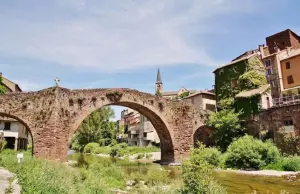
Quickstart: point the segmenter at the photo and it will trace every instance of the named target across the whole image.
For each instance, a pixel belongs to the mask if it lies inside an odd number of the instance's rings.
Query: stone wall
[[[190,104],[179,102],[170,101],[161,97],[129,89],[101,89],[79,90],[71,90],[59,87],[55,87],[36,92],[24,93],[13,93],[0,96],[0,116],[7,116],[19,120],[31,131],[33,139],[34,155],[40,158],[65,161],[67,159],[68,141],[76,131],[83,120],[92,112],[106,105],[116,105],[125,106],[138,111],[149,119],[155,128],[161,141],[162,158],[162,162],[179,162],[184,158],[188,156],[190,148],[193,146],[193,135],[196,129],[202,126],[207,116],[205,112],[198,111]]]
[[[274,132],[275,138],[276,140],[276,136],[280,131],[284,131],[284,128],[285,124],[284,125],[285,120],[290,119],[293,121],[295,135],[299,136],[300,134],[300,104],[296,104],[298,105],[291,105],[287,106],[275,107],[268,109],[260,113],[259,116],[258,122],[260,123],[262,131],[263,130],[270,130]]]

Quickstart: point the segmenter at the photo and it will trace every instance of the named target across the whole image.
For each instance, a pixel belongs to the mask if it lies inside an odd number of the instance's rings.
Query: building
[[[216,100],[219,105],[227,101],[232,103],[235,108],[237,112],[242,111],[242,117],[252,116],[258,114],[261,108],[264,107],[268,108],[267,103],[272,101],[269,88],[268,86],[264,86],[267,84],[264,74],[265,74],[265,69],[261,60],[260,53],[258,50],[251,50],[246,52],[234,59],[229,63],[223,66],[218,68],[214,71],[215,77],[215,84]],[[248,79],[244,79],[245,76]]]
[[[27,149],[29,135],[28,131],[24,125],[18,121],[14,119],[2,116],[0,118],[0,133],[2,133],[7,143],[6,147],[12,149],[16,150],[23,149]],[[5,88],[6,89],[6,93],[15,92],[20,92],[22,91],[20,87],[18,85],[4,77],[3,77],[1,73],[0,76],[2,76],[2,84]]]
[[[134,110],[128,108],[124,110],[123,110],[121,114],[121,120],[123,120],[124,126],[124,132],[126,135],[128,145],[133,146],[142,146],[140,147],[155,145],[159,145],[160,141],[160,140],[152,124],[146,117],[142,115],[138,112]]]
[[[165,98],[172,100],[178,100],[178,99],[186,97],[193,94],[197,92],[197,90],[189,90],[184,87],[182,87],[177,91],[164,91],[163,88],[163,82],[162,82],[160,70],[158,69],[157,73],[157,77],[155,87],[156,95],[160,95]]]
[[[197,109],[201,109],[205,110],[214,111],[216,110],[216,105],[215,94],[211,91],[207,90],[203,90],[192,94],[188,96],[183,98],[182,100],[186,102],[188,102],[194,105]]]
[[[273,101],[274,106],[279,106],[289,104],[298,103],[300,100],[300,40],[300,36],[295,33],[289,29],[283,31],[270,36],[266,38],[266,45],[260,45],[259,49],[261,53],[262,60],[264,64],[268,83],[271,85],[271,90]]]

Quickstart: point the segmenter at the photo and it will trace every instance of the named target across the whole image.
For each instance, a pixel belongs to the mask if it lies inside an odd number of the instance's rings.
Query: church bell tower
[[[163,85],[161,77],[160,70],[158,69],[157,73],[157,77],[155,87],[155,94],[160,94],[161,95],[163,91]]]

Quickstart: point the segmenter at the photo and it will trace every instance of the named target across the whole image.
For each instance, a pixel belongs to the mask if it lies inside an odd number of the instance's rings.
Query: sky
[[[188,89],[210,89],[214,83],[214,76],[212,71],[218,67],[227,63],[245,51],[258,48],[258,44],[265,44],[266,37],[289,28],[300,35],[299,14],[300,0],[184,0],[54,0],[50,1],[34,0],[0,0],[0,71],[7,78],[18,83],[24,91],[34,91],[54,86],[54,77],[59,77],[61,81],[60,85],[69,89],[82,88],[132,88],[151,93],[155,93],[155,83],[157,68],[160,68],[165,91],[176,90],[183,86]],[[121,109],[115,107],[117,119]]]

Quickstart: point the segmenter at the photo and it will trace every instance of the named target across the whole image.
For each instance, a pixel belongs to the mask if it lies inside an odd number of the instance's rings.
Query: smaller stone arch
[[[0,113],[0,117],[4,117],[11,118],[18,121],[19,122],[24,126],[25,126],[26,129],[28,133],[31,137],[32,149],[32,155],[34,155],[34,140],[32,132],[28,124],[26,123],[30,123],[21,118],[12,114],[1,112]]]
[[[200,127],[194,132],[193,137],[194,147],[198,147],[198,142],[202,142],[205,146],[211,146],[213,145],[213,141],[211,135],[213,131],[213,129],[205,125],[204,125]]]

